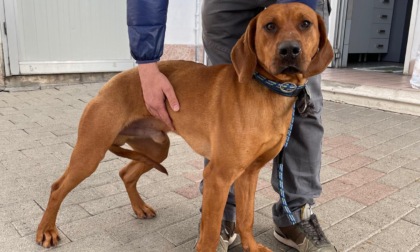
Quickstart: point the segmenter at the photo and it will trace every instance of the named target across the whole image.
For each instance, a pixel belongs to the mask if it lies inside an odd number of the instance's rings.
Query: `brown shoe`
[[[296,249],[300,252],[337,252],[336,248],[328,241],[325,235],[320,226],[315,214],[313,214],[309,205],[307,203],[302,209],[302,221],[292,226],[284,227],[279,227],[275,226],[274,235],[276,239],[287,246],[292,247]]]

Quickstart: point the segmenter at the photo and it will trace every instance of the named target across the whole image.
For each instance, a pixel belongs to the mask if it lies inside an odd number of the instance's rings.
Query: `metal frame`
[[[19,57],[18,51],[17,32],[15,20],[16,12],[16,1],[12,0],[2,0],[0,6],[0,18],[2,23],[1,28],[1,33],[3,49],[3,58],[5,69],[5,75],[7,76],[20,74],[18,59]]]
[[[20,75],[43,74],[77,73],[104,72],[114,72],[125,70],[134,66],[135,66],[135,61],[131,59],[107,60],[96,60],[70,61],[66,60],[60,61],[24,61],[20,62],[19,47],[17,3],[17,0],[0,0],[0,28],[3,51],[3,60],[5,68],[5,76]]]
[[[410,74],[410,63],[412,59],[413,50],[417,50],[416,45],[414,45],[415,40],[417,35],[415,34],[417,33],[419,28],[415,26],[418,22],[417,14],[420,13],[420,5],[419,1],[413,1],[411,16],[410,22],[409,33],[407,41],[407,45],[405,57],[404,62],[404,68],[403,73],[406,74]],[[414,63],[415,59],[415,57],[413,61]],[[417,45],[420,46],[420,43]]]

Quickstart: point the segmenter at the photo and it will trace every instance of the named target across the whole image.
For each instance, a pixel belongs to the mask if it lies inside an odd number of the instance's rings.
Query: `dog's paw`
[[[58,242],[60,239],[57,228],[54,226],[53,228],[49,228],[41,229],[43,228],[38,228],[36,238],[37,245],[38,244],[46,248],[48,248],[52,246],[56,246],[58,243]]]
[[[258,244],[258,252],[272,252],[272,250],[266,247],[261,244]]]
[[[138,207],[133,207],[133,209],[137,217],[137,218],[142,219],[150,219],[155,217],[156,215],[156,214],[155,210],[146,204],[143,205]]]

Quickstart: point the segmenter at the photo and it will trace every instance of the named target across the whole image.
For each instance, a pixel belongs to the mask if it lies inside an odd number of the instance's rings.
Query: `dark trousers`
[[[314,205],[314,198],[319,196],[321,192],[320,176],[321,160],[321,146],[323,134],[323,128],[321,122],[321,118],[323,103],[320,84],[321,80],[320,76],[310,77],[307,87],[308,92],[315,107],[315,115],[304,118],[299,116],[296,112],[292,133],[287,147],[284,151],[283,162],[284,169],[283,176],[286,202],[298,223],[300,219],[300,211],[302,206],[306,204]],[[204,0],[202,8],[203,43],[211,65],[230,63],[230,53],[233,46],[244,32],[250,20],[266,7],[276,2],[272,0]],[[292,224],[286,214],[280,200],[273,205],[273,220],[277,226],[288,226]],[[233,186],[230,190],[224,213],[224,220],[235,221],[235,211],[236,207]],[[273,163],[272,184],[274,191],[279,192],[279,166],[277,157]],[[327,0],[318,0],[317,12],[324,17],[328,28],[328,13]],[[202,191],[202,182],[200,188]]]

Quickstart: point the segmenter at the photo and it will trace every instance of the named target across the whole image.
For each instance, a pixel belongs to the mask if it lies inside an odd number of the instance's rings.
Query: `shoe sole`
[[[228,245],[231,246],[235,241],[237,237],[237,234],[235,233],[229,238],[228,243]]]
[[[298,245],[294,242],[292,240],[288,239],[285,238],[280,235],[274,230],[274,237],[280,242],[290,247],[294,248],[299,251],[299,249]]]

